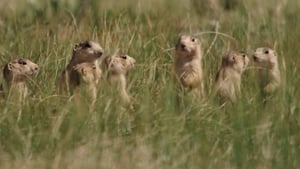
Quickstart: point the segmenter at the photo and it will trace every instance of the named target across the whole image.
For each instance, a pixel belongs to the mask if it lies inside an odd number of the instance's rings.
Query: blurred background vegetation
[[[110,169],[121,168],[125,169],[146,168],[198,169],[203,168],[257,168],[261,169],[278,168],[299,168],[300,148],[300,124],[299,60],[300,14],[300,0],[253,0],[249,1],[227,0],[109,0],[0,0],[0,66],[16,57],[26,57],[39,64],[41,69],[37,77],[30,81],[31,96],[21,108],[12,100],[0,101],[0,168],[22,168],[26,169],[41,168],[105,168]],[[129,75],[129,93],[134,97],[134,106],[130,108],[119,105],[118,98],[109,92],[107,83],[101,86],[95,111],[83,111],[90,104],[83,100],[84,105],[80,110],[67,96],[57,95],[55,81],[70,59],[73,46],[77,42],[89,39],[98,41],[105,50],[106,55],[118,49],[137,59],[137,66]],[[275,49],[279,55],[280,68],[283,81],[282,88],[264,106],[259,88],[259,82],[256,70],[251,63],[243,78],[242,87],[243,95],[237,105],[225,107],[220,106],[211,95],[216,73],[220,65],[221,57],[230,50],[242,50],[247,52],[250,58],[254,48],[267,46]],[[173,49],[179,34],[196,34],[202,43],[206,98],[198,101],[192,101],[184,97],[179,106],[177,95],[172,78]]]

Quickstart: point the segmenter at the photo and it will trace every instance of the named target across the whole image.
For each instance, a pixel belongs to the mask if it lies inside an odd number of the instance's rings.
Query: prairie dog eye
[[[247,56],[246,52],[242,51],[240,51],[241,56],[244,58]]]
[[[269,54],[269,50],[264,50],[264,54]]]
[[[17,62],[20,64],[25,65],[27,64],[25,60],[21,59]]]
[[[119,56],[123,59],[127,59],[127,57],[128,56],[124,55]]]
[[[84,42],[82,45],[83,48],[91,48],[91,46],[89,42]]]
[[[192,37],[191,40],[193,42],[197,41],[196,40],[196,39]]]

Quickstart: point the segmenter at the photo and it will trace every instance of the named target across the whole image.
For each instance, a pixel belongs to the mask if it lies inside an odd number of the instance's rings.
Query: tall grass
[[[59,0],[43,1],[1,0],[0,5],[0,62],[2,66],[12,58],[23,56],[33,60],[41,66],[38,76],[30,81],[31,96],[20,109],[13,101],[0,103],[0,168],[136,168],[299,168],[300,148],[300,118],[299,107],[300,93],[298,88],[300,80],[298,51],[300,32],[300,27],[298,11],[300,4],[297,0],[254,1],[244,2],[234,1],[229,8],[215,0],[207,1],[169,1],[165,0],[145,1],[130,0],[124,1],[95,1]],[[55,81],[70,59],[72,48],[75,43],[89,38],[99,42],[108,54],[118,49],[137,59],[137,65],[129,75],[129,93],[134,97],[134,104],[132,108],[120,106],[117,97],[110,89],[109,85],[103,84],[99,90],[95,112],[82,111],[89,105],[83,98],[80,110],[67,96],[59,95],[56,91]],[[244,74],[242,84],[242,96],[236,105],[223,107],[217,103],[211,95],[214,78],[219,67],[221,56],[230,50],[243,50],[251,54],[255,48],[262,46],[274,47],[278,53],[283,84],[281,89],[264,105],[262,101],[257,73],[253,66]],[[192,101],[184,97],[178,104],[178,96],[172,76],[173,48],[179,34],[197,34],[201,41],[204,55],[205,89],[208,98],[201,101]],[[217,6],[209,5],[214,2]]]

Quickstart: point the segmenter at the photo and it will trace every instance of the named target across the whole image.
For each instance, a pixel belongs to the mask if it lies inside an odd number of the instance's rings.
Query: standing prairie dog
[[[191,91],[190,92],[199,94],[203,96],[204,95],[203,86],[203,81],[202,60],[201,45],[199,40],[191,36],[188,36],[184,35],[179,37],[175,50],[175,54],[174,69],[176,77],[180,83],[182,87],[187,88]]]
[[[224,98],[228,99],[232,102],[236,102],[237,98],[237,92],[241,92],[240,91],[241,78],[242,74],[247,67],[249,62],[249,59],[245,53],[232,51],[226,55],[222,58],[222,62],[221,67],[219,71],[216,76],[215,93]]]
[[[266,84],[263,89],[264,92],[267,93],[271,93],[277,89],[280,86],[281,82],[280,73],[278,63],[277,53],[273,50],[269,48],[262,47],[256,49],[253,55],[253,59],[256,64],[261,67],[260,72],[261,81],[267,80]]]
[[[19,103],[21,102],[27,97],[28,93],[28,88],[26,84],[27,80],[38,73],[38,69],[39,69],[38,65],[28,59],[20,58],[21,59],[16,59],[12,60],[5,65],[3,69],[3,77],[6,83],[7,90],[8,94],[8,98],[16,96],[17,97],[13,99],[19,99]]]
[[[101,71],[98,67],[98,65],[96,65],[93,63],[80,63],[82,64],[78,64],[73,67],[75,71],[79,74],[80,80],[82,86],[81,89],[85,90],[85,91],[89,96],[92,100],[90,101],[92,102],[91,106],[93,106],[95,104],[97,96],[97,87],[99,83],[100,77],[101,79]]]
[[[130,96],[128,95],[126,87],[127,83],[126,77],[130,69],[131,70],[133,68],[136,61],[134,58],[129,56],[125,54],[114,54],[107,56],[104,63],[107,71],[107,76],[110,82],[118,84],[117,85],[117,89],[120,94],[121,100],[127,103],[130,103]]]
[[[69,89],[72,94],[76,88],[80,85],[80,73],[73,68],[80,64],[85,63],[91,64],[96,66],[97,72],[101,72],[101,71],[98,65],[98,59],[102,56],[103,52],[104,52],[102,48],[97,42],[91,41],[84,41],[79,43],[78,43],[74,46],[71,60],[70,61],[66,68],[63,72],[59,80],[59,86],[60,90],[67,89],[65,88]]]

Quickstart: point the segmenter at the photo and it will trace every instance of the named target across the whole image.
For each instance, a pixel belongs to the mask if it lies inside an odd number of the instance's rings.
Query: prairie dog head
[[[249,58],[248,57],[245,53],[241,52],[238,52],[232,51],[230,52],[222,58],[222,66],[223,68],[227,68],[228,67],[233,69],[240,73],[242,73],[247,67],[249,62]]]
[[[15,59],[11,61],[6,64],[3,70],[3,75],[4,79],[8,82],[21,82],[25,81],[30,77],[31,77],[36,74],[37,74],[39,68],[38,65],[27,59],[21,58],[19,59]]]
[[[188,57],[197,57],[200,53],[200,47],[201,43],[200,43],[199,39],[196,38],[192,36],[191,36],[184,35],[180,36],[177,43],[175,48],[177,56]]]
[[[269,48],[261,47],[256,49],[253,55],[253,60],[259,65],[265,67],[271,68],[277,65],[277,53],[273,50]]]
[[[105,60],[105,65],[107,69],[108,73],[110,73],[114,75],[124,74],[125,75],[127,74],[129,70],[131,70],[134,66],[136,61],[133,57],[129,56],[126,54],[115,54],[108,56]]]
[[[101,57],[104,51],[102,47],[101,47],[99,43],[92,41],[85,41],[78,43],[74,46],[73,50],[72,61],[76,63],[77,64],[81,63],[86,62],[92,63]]]
[[[80,76],[83,80],[83,81],[88,83],[93,82],[97,82],[97,81],[100,77],[99,69],[97,69],[97,65],[90,63],[80,63],[82,64],[78,64],[73,67],[74,70],[78,72],[81,76]]]

